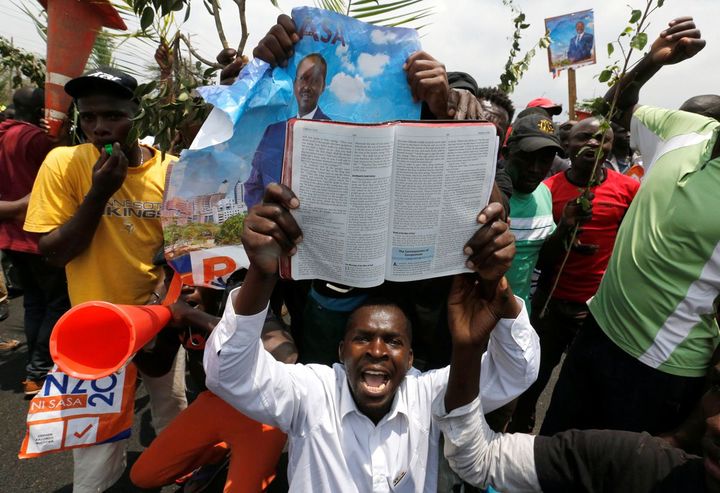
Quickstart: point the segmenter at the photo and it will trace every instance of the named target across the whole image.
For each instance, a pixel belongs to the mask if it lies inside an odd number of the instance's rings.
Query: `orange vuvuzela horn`
[[[75,306],[60,318],[53,329],[50,340],[50,352],[54,361],[62,371],[73,377],[86,380],[95,380],[109,375],[120,369],[129,359],[155,336],[170,321],[171,311],[164,305],[120,305],[99,301],[90,301]]]

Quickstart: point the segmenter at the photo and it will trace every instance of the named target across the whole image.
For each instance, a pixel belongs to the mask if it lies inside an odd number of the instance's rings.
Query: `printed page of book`
[[[395,128],[395,153],[391,223],[385,278],[392,281],[410,281],[469,272],[465,265],[464,245],[478,229],[477,215],[487,205],[494,182],[498,141],[494,125],[482,122],[458,123],[403,123]]]
[[[298,247],[298,252],[291,259],[291,278],[296,279],[319,279],[356,287],[370,287],[379,285],[384,281],[385,255],[387,245],[393,152],[393,127],[389,125],[371,126],[307,120],[294,120],[292,132],[288,132],[290,154],[286,154],[285,172],[289,172],[289,182],[284,174],[283,181],[297,194],[301,205],[293,214],[303,233],[303,241]]]

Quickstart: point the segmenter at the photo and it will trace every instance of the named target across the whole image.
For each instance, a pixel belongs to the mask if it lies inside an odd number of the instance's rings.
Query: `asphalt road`
[[[37,458],[20,460],[17,456],[24,434],[25,420],[29,401],[24,398],[22,383],[27,355],[27,349],[24,343],[22,297],[10,300],[10,317],[0,323],[0,337],[23,341],[23,345],[13,351],[0,351],[0,413],[3,423],[0,436],[0,493],[72,493],[72,456],[70,452],[55,453]],[[154,437],[151,422],[149,399],[141,384],[136,394],[134,427],[128,446],[128,464],[132,465],[144,448],[149,445]],[[160,490],[141,490],[131,484],[128,477],[129,467],[120,481],[110,489],[107,493],[132,493],[153,491],[165,493],[176,491],[176,486],[166,487]],[[542,422],[559,369],[556,369],[548,387],[539,399],[536,432]]]

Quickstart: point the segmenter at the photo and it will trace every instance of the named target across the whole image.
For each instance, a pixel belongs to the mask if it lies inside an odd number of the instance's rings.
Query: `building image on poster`
[[[546,31],[550,34],[551,41],[548,51],[549,68],[551,72],[566,69],[579,67],[596,63],[595,43],[594,15],[592,9],[545,19]]]
[[[408,56],[421,48],[415,29],[378,27],[322,9],[303,7],[292,10],[300,39],[287,67],[272,68],[258,60],[251,61],[232,86],[210,86],[200,89],[201,95],[215,107],[201,129],[191,148],[185,151],[169,171],[164,202],[161,215],[165,240],[165,257],[189,284],[221,287],[229,274],[248,264],[240,240],[244,218],[251,207],[261,201],[265,187],[272,182],[280,182],[287,123],[292,118],[368,123],[420,118],[420,104],[412,98],[403,65]]]

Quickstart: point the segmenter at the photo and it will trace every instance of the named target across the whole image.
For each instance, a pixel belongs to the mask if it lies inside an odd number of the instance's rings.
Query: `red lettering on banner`
[[[233,273],[237,268],[236,263],[232,258],[225,256],[217,256],[203,259],[203,263],[204,283],[208,284],[218,278]]]
[[[74,436],[78,438],[82,438],[92,427],[92,424],[88,424],[84,429],[84,430],[79,433],[78,432],[74,432]]]
[[[340,42],[342,46],[346,45],[343,34],[339,26],[331,26],[325,21],[323,21],[318,24],[313,24],[313,20],[309,18],[306,18],[297,32],[298,32],[300,39],[306,36],[312,37],[314,41],[318,41],[333,44]]]

